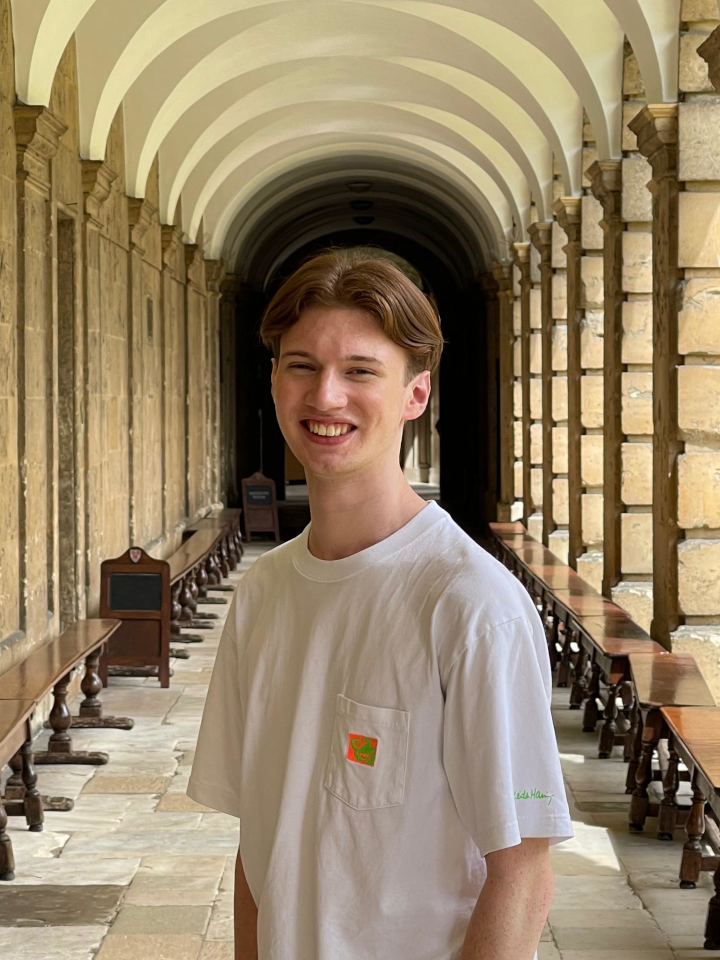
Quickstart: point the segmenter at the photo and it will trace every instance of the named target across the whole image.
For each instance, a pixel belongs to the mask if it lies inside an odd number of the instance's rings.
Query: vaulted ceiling
[[[201,228],[207,256],[234,263],[247,257],[273,212],[279,224],[295,204],[291,233],[297,246],[353,214],[346,184],[357,180],[370,182],[381,222],[401,202],[409,223],[426,221],[426,233],[451,231],[460,247],[476,248],[484,258],[502,257],[528,224],[532,199],[540,220],[551,218],[553,156],[567,196],[580,193],[583,110],[590,121],[602,160],[621,156],[622,70],[625,37],[635,52],[650,103],[676,100],[679,0],[237,0],[14,0],[17,91],[22,102],[47,105],[59,60],[73,32],[76,36],[82,156],[103,160],[112,120],[121,104],[125,115],[127,193],[142,198],[155,155],[160,157],[161,219],[174,223],[180,198],[185,239],[194,243]]]

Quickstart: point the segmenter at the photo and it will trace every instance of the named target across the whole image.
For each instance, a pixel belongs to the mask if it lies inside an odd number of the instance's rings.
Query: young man
[[[235,898],[235,957],[244,960],[533,960],[553,892],[548,846],[572,835],[550,710],[550,671],[542,625],[528,594],[506,569],[466,535],[436,503],[425,503],[409,486],[398,463],[403,424],[424,412],[443,344],[437,316],[425,296],[391,263],[333,251],[308,262],[286,281],[267,308],[260,333],[273,352],[272,389],[280,428],[307,475],[312,522],[299,537],[260,557],[242,579],[230,608],[211,683],[188,792],[195,800],[241,819]]]

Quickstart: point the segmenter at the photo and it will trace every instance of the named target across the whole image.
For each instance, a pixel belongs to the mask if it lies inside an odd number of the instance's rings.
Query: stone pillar
[[[569,238],[556,218],[552,221],[552,247],[551,252],[552,278],[552,316],[551,339],[552,374],[550,396],[552,455],[551,459],[553,522],[554,530],[548,535],[548,548],[559,558],[567,562],[569,538],[568,489],[567,364],[567,257],[564,251]],[[553,191],[555,201],[562,196],[563,183],[556,167]]]
[[[213,501],[220,502],[224,496],[221,486],[220,459],[220,318],[220,304],[222,293],[222,283],[226,270],[223,260],[206,261],[205,265],[208,296],[208,326],[207,331],[208,353],[208,365],[207,378],[209,389],[209,420],[210,494]]]
[[[519,293],[520,333],[515,345],[514,362],[515,375],[521,384],[521,456],[520,479],[517,475],[518,469],[516,462],[516,476],[515,493],[523,502],[522,521],[526,527],[533,512],[533,504],[531,492],[531,394],[530,371],[530,299],[532,283],[530,277],[530,244],[526,242],[513,243],[514,260],[519,274]]]
[[[220,320],[221,409],[220,413],[221,441],[220,459],[221,463],[221,489],[226,503],[233,506],[239,502],[239,494],[237,478],[237,392],[236,388],[237,350],[236,326],[237,322],[237,304],[241,283],[237,275],[227,274],[221,283]]]
[[[20,626],[30,638],[44,639],[48,630],[48,611],[51,605],[48,546],[47,528],[55,521],[48,511],[48,431],[53,399],[48,396],[48,326],[50,314],[50,267],[47,238],[50,232],[50,161],[57,151],[60,138],[67,128],[44,107],[19,105],[15,109],[17,233],[17,344],[18,458],[21,480],[19,504],[20,550]]]
[[[83,281],[82,285],[84,334],[83,341],[85,374],[84,381],[84,429],[83,433],[85,474],[85,501],[86,525],[84,542],[84,564],[87,569],[87,579],[78,571],[79,582],[88,583],[85,616],[96,614],[99,602],[100,566],[104,558],[102,549],[104,525],[103,498],[103,453],[99,439],[103,435],[102,375],[100,331],[102,308],[100,239],[103,228],[102,211],[117,175],[104,161],[82,160],[83,211],[82,232],[82,251]]]
[[[542,417],[540,429],[542,456],[542,541],[547,547],[549,535],[555,530],[553,511],[552,440],[552,333],[553,311],[552,226],[552,222],[536,222],[530,226],[529,231],[532,243],[539,256],[540,284],[540,361],[542,409]]]
[[[678,288],[679,284],[678,253],[677,104],[647,105],[630,123],[630,129],[637,135],[639,151],[650,161],[653,176],[651,181],[653,224],[652,240],[653,314],[653,478],[652,549],[653,571],[653,616],[651,632],[654,639],[669,649],[671,645],[671,634],[679,624],[678,587],[678,526],[677,470],[680,447],[678,427]]]
[[[611,598],[613,588],[620,582],[622,573],[621,557],[622,471],[621,457],[623,438],[621,419],[621,406],[617,401],[622,395],[623,296],[622,285],[622,247],[623,225],[621,216],[622,184],[622,170],[620,161],[595,161],[587,171],[593,194],[602,206],[603,214],[601,225],[604,235],[603,255],[604,259],[603,279],[604,285],[604,385],[603,446],[603,562],[602,593]]]
[[[498,442],[499,466],[499,484],[497,510],[497,521],[506,522],[511,519],[511,509],[514,498],[513,487],[513,348],[514,341],[513,316],[512,264],[508,262],[497,262],[492,266],[493,275],[498,287],[499,314],[498,318],[499,396],[499,431]]]
[[[145,252],[144,240],[147,232],[157,214],[157,209],[145,199],[128,198],[129,253],[128,258],[128,386],[129,464],[130,498],[129,529],[129,542],[133,544],[145,542],[144,526],[140,518],[145,497],[145,473],[142,454],[144,440],[145,418],[143,408],[144,381],[143,364],[144,359],[143,260]]]
[[[206,348],[207,303],[204,262],[201,251],[197,244],[185,244],[186,282],[186,308],[187,326],[186,359],[187,444],[186,452],[187,488],[187,514],[193,521],[208,500],[206,487],[208,454],[207,435],[207,399],[205,372],[207,365]]]
[[[567,451],[567,522],[568,526],[567,553],[563,559],[572,567],[577,568],[577,559],[581,552],[582,536],[582,506],[581,455],[580,440],[582,431],[581,412],[580,324],[582,313],[581,245],[580,240],[581,216],[581,199],[573,197],[564,197],[555,201],[553,209],[559,224],[568,239],[564,249],[566,257],[567,313],[566,330],[566,365],[567,373],[564,394],[564,404],[558,402],[554,404],[556,421],[566,423]]]
[[[161,290],[161,321],[163,328],[163,390],[166,427],[164,434],[163,530],[170,530],[187,516],[186,501],[186,334],[185,259],[181,228],[173,225],[162,225],[161,231],[162,267]]]

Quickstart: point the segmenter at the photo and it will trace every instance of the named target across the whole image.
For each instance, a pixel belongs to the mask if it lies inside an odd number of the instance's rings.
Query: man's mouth
[[[341,441],[357,429],[355,425],[347,422],[325,422],[309,419],[304,419],[301,423],[306,432],[311,436],[314,441],[319,442],[327,443],[331,441],[336,443]]]

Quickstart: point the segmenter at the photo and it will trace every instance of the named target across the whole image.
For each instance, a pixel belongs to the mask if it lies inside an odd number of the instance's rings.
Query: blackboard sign
[[[272,488],[268,485],[257,485],[248,485],[246,489],[248,506],[272,506],[273,501]]]
[[[111,573],[110,578],[110,594],[109,605],[110,609],[118,611],[160,611],[162,607],[162,578],[160,574],[125,573]]]

